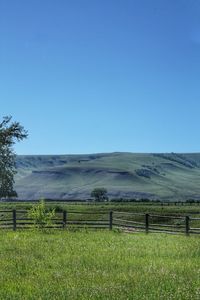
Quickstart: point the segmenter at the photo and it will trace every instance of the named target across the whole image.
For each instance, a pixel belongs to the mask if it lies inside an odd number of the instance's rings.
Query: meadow
[[[146,235],[141,233],[137,234],[129,234],[117,232],[99,231],[94,232],[81,230],[76,232],[64,231],[43,233],[35,231],[31,232],[0,232],[0,299],[4,300],[11,299],[116,299],[200,299],[200,267],[199,263],[200,257],[200,237],[194,237],[174,236],[163,234]]]
[[[14,232],[10,230],[0,230],[0,299],[4,300],[11,299],[74,299],[151,299],[200,299],[200,236],[171,235],[160,233],[126,233],[120,230],[97,230],[93,231],[88,228],[80,229],[69,228],[65,229],[39,231],[35,229],[21,230]],[[194,204],[174,205],[162,205],[158,203],[81,203],[47,202],[47,207],[59,210],[78,211],[80,217],[87,211],[94,212],[101,211],[108,214],[110,210],[115,212],[119,211],[166,214],[183,216],[188,215],[199,216],[199,205]],[[28,209],[34,204],[29,202],[0,202],[0,209]]]
[[[58,210],[64,210],[71,211],[76,210],[82,212],[90,211],[91,212],[100,211],[104,212],[115,211],[121,211],[137,213],[147,213],[145,212],[151,213],[179,215],[198,215],[200,212],[200,203],[184,203],[179,202],[175,203],[171,203],[147,202],[117,202],[119,201],[113,202],[86,202],[88,201],[83,202],[63,201],[56,200],[54,201],[45,201],[48,208],[54,208]],[[28,209],[34,205],[37,201],[2,201],[0,204],[0,209]]]

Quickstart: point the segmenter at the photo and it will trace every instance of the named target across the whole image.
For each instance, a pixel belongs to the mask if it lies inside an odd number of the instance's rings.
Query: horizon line
[[[175,151],[169,152],[149,152],[140,152],[122,151],[113,151],[109,152],[100,152],[82,153],[59,153],[61,154],[56,153],[52,154],[41,154],[37,153],[31,154],[20,154],[16,153],[16,156],[60,156],[77,155],[91,155],[108,154],[200,154],[200,150],[199,152],[195,151],[189,152],[173,152]]]

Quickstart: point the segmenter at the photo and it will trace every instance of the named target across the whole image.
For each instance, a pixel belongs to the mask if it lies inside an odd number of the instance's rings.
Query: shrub
[[[49,210],[46,209],[45,202],[46,201],[42,200],[38,203],[39,204],[33,205],[28,214],[28,216],[32,219],[33,219],[35,227],[39,229],[43,229],[51,225],[52,225],[52,219],[54,218],[55,214],[55,209]]]

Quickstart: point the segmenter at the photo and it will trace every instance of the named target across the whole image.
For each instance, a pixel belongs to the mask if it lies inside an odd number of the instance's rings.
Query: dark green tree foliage
[[[104,188],[95,188],[91,193],[91,197],[94,197],[95,201],[99,201],[97,202],[104,201],[108,201],[107,190]]]
[[[14,175],[16,174],[15,161],[15,154],[13,149],[13,145],[14,145],[16,141],[20,141],[28,137],[27,131],[21,126],[19,122],[12,122],[12,117],[6,116],[0,124],[0,198],[12,197],[16,197],[17,195],[13,188],[14,182]]]

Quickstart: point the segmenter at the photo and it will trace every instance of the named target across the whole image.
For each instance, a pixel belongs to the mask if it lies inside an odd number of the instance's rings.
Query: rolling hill
[[[91,190],[96,187],[103,187],[107,188],[110,198],[148,198],[154,200],[175,200],[200,199],[200,153],[186,154],[168,153],[158,154],[116,153],[108,153],[85,155],[51,155],[17,156],[17,174],[15,178],[15,187],[18,193],[20,199],[38,199],[42,197],[53,199],[86,199],[90,198]]]

